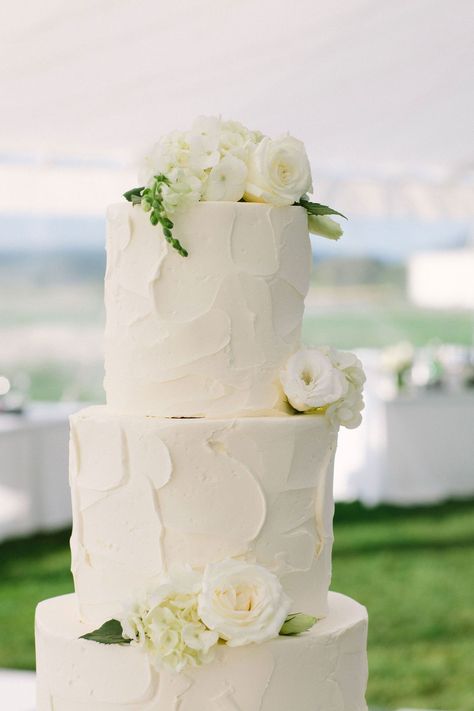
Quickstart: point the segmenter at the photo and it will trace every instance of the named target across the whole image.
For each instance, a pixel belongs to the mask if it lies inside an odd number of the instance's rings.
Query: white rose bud
[[[310,167],[304,144],[295,138],[288,135],[275,140],[265,137],[256,145],[250,153],[248,165],[248,177],[245,192],[245,200],[250,201],[268,203],[278,206],[286,206],[291,205],[297,201],[306,193],[312,191],[312,181]]]
[[[218,633],[219,637],[227,641],[228,646],[235,647],[253,643],[260,643],[278,636],[289,611],[290,602],[283,590],[278,578],[262,566],[234,560],[225,561],[207,566],[204,575],[201,593],[199,597],[199,614],[206,627]]]
[[[348,389],[348,383],[344,373],[333,364],[328,354],[319,349],[302,349],[290,357],[280,377],[284,391],[291,405],[298,411],[306,411],[324,407],[341,399],[346,393]]]
[[[308,215],[308,228],[310,233],[328,238],[328,239],[337,240],[342,236],[343,230],[340,224],[333,219],[327,216]]]

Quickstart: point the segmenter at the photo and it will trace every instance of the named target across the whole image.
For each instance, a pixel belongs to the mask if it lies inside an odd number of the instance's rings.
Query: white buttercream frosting
[[[183,258],[166,243],[159,227],[150,224],[148,215],[141,209],[125,203],[111,206],[108,211],[107,251],[108,255],[105,296],[107,319],[105,343],[105,384],[108,404],[121,411],[164,416],[203,416],[214,417],[285,412],[285,403],[278,375],[289,356],[299,348],[304,301],[309,286],[311,255],[306,213],[302,207],[273,207],[268,205],[224,202],[203,202],[176,215],[174,232],[189,252],[189,257]]]
[[[75,596],[64,596],[41,602],[37,609],[36,620],[38,698],[37,711],[305,711],[368,711],[364,698],[367,679],[366,639],[367,633],[367,616],[364,608],[349,598],[330,592],[328,616],[316,624],[312,630],[298,637],[281,637],[262,644],[238,648],[220,647],[216,660],[205,666],[179,674],[155,671],[151,666],[147,655],[137,646],[108,646],[78,638],[90,629],[79,621]]]
[[[72,541],[73,573],[83,618],[98,622],[119,613],[122,602],[155,586],[174,565],[190,565],[197,568],[228,558],[239,558],[262,565],[278,575],[288,596],[292,599],[296,610],[319,616],[325,614],[330,577],[332,538],[332,475],[337,436],[322,416],[247,417],[230,420],[156,418],[113,413],[107,407],[91,407],[71,417],[71,478],[74,523]]]
[[[107,322],[105,343],[107,407],[87,408],[71,418],[70,476],[73,504],[72,566],[77,594],[41,602],[36,616],[38,711],[317,711],[367,711],[364,697],[367,675],[366,643],[367,617],[364,608],[348,598],[330,592],[333,502],[332,479],[337,433],[326,416],[291,415],[278,377],[290,357],[299,349],[303,303],[309,284],[311,257],[306,214],[303,208],[205,201],[176,214],[174,232],[191,256],[184,258],[166,244],[159,227],[152,227],[144,210],[123,203],[108,210],[106,297]],[[185,565],[202,572],[208,564],[221,564],[226,559],[260,565],[278,577],[275,586],[294,611],[324,617],[306,634],[237,647],[218,646],[216,659],[203,667],[178,673],[154,669],[146,652],[136,646],[110,646],[82,640],[80,636],[123,612],[125,604],[154,589],[173,570]]]

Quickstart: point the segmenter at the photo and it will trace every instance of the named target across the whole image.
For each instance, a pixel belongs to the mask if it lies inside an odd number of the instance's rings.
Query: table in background
[[[342,430],[336,461],[335,482],[335,497],[340,500],[359,500],[371,506],[381,503],[404,505],[429,504],[453,498],[474,497],[474,391],[451,392],[425,390],[390,398],[381,397],[369,386],[367,390],[367,404],[363,426],[355,431]]]
[[[81,407],[76,403],[32,403],[23,414],[0,414],[0,539],[69,525],[71,520],[71,505],[68,478],[68,449],[69,431],[68,416]]]

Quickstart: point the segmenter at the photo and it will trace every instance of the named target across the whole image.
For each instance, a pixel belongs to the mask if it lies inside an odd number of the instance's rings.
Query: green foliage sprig
[[[341,213],[327,206],[317,203],[311,202],[305,198],[301,198],[297,204],[303,207],[309,215],[323,216],[326,215],[336,215],[341,217],[347,220],[347,217]]]
[[[170,180],[163,174],[155,176],[151,187],[142,187],[134,188],[124,193],[123,197],[134,205],[141,204],[144,211],[150,213],[150,221],[152,225],[161,225],[164,236],[167,241],[181,256],[188,257],[188,251],[181,244],[179,240],[173,237],[172,230],[174,225],[167,215],[163,203],[162,189],[164,185],[170,186]]]
[[[164,207],[162,191],[164,186],[170,186],[170,179],[162,173],[154,177],[152,185],[148,187],[142,186],[126,191],[122,196],[133,205],[141,205],[144,211],[149,213],[151,225],[161,225],[164,237],[173,248],[183,257],[188,257],[188,252],[182,245],[179,240],[174,237],[172,232],[174,225],[172,221],[168,216]],[[303,207],[309,216],[319,217],[333,215],[337,215],[347,220],[347,217],[331,207],[310,201],[304,195],[295,205]],[[335,235],[328,233],[328,228],[324,224],[325,230],[320,225],[318,230],[314,228],[311,231],[336,240],[342,233],[342,229]]]
[[[110,644],[127,645],[131,643],[131,640],[124,637],[123,634],[123,630],[121,622],[115,619],[112,619],[107,621],[99,628],[91,632],[81,636],[80,638],[104,644]]]

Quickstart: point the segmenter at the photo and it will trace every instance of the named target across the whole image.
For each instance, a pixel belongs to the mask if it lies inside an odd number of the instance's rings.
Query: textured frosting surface
[[[213,417],[282,412],[285,408],[277,375],[290,354],[299,348],[304,301],[309,286],[311,254],[305,210],[299,207],[276,208],[260,204],[203,202],[176,216],[174,231],[189,251],[189,258],[183,258],[165,242],[159,227],[153,227],[143,210],[125,203],[111,206],[108,211],[107,249],[108,253],[105,296],[107,319],[105,345],[105,386],[108,404],[120,411],[163,416],[204,416]]]
[[[277,574],[297,609],[320,616],[326,614],[331,565],[333,500],[332,477],[337,434],[330,429],[325,418],[316,416],[247,417],[230,420],[160,418],[115,414],[105,407],[91,407],[71,417],[71,478],[74,524],[71,542],[74,577],[82,618],[99,623],[119,612],[123,602],[159,583],[162,575],[174,565],[188,564],[197,568],[228,557],[240,557],[263,565]]]
[[[209,711],[367,711],[364,698],[367,679],[366,640],[367,632],[367,616],[364,608],[349,598],[330,592],[330,611],[328,617],[318,622],[310,632],[296,638],[280,637],[267,643],[240,648],[220,647],[216,660],[205,666],[179,674],[159,673],[150,667],[147,656],[137,647],[109,646],[78,639],[89,629],[79,622],[75,596],[71,595],[44,601],[38,605],[36,619],[37,649],[38,711]]]

